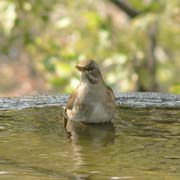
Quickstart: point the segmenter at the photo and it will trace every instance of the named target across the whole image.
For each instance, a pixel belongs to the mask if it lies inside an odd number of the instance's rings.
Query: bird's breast
[[[75,101],[74,106],[72,110],[72,114],[70,119],[78,121],[82,121],[90,123],[97,123],[110,121],[112,118],[112,113],[110,113],[110,109],[107,106],[106,99],[105,101],[106,94],[103,88],[102,87],[102,91],[99,91],[98,87],[89,87],[87,84],[83,83],[80,86],[79,85],[77,97]]]
[[[100,103],[96,103],[95,105],[94,103],[93,111],[92,111],[90,116],[89,121],[98,123],[101,122],[106,122],[110,120],[110,115],[107,111],[106,106],[105,108],[104,104]]]

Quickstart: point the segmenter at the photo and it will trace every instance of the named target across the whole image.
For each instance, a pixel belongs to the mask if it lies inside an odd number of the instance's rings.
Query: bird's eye
[[[94,69],[92,68],[88,68],[88,71],[92,71]]]

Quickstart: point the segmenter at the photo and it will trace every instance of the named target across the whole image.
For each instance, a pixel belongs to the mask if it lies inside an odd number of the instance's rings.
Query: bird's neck
[[[83,86],[89,89],[90,90],[98,90],[99,91],[105,88],[106,87],[104,82],[102,78],[102,81],[101,79],[96,83],[95,84],[90,82],[88,79],[81,79],[80,86]]]
[[[101,72],[97,77],[95,76],[83,74],[81,74],[81,82],[92,85],[97,85],[101,84],[105,85],[105,83],[101,74]]]

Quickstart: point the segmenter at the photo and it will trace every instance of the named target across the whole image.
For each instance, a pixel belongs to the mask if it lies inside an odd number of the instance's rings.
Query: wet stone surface
[[[117,106],[122,107],[143,108],[176,108],[180,109],[180,95],[171,94],[157,93],[149,93],[151,92],[145,93],[139,92],[136,92],[132,93],[122,93],[116,94],[116,100]],[[37,107],[58,106],[62,108],[66,103],[69,96],[70,95],[53,94],[55,95],[45,95],[29,96],[10,98],[0,98],[0,110],[21,109],[36,107]]]

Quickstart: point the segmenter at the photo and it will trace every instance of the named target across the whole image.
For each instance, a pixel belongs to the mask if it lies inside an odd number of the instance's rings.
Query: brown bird
[[[87,60],[89,61],[84,61],[80,64],[75,67],[81,72],[81,80],[79,85],[75,91],[69,98],[66,106],[64,112],[64,127],[66,128],[68,120],[84,123],[101,123],[108,122],[112,120],[114,116],[115,104],[115,97],[113,92],[112,89],[105,84],[101,73],[98,65],[95,61],[91,60]]]

